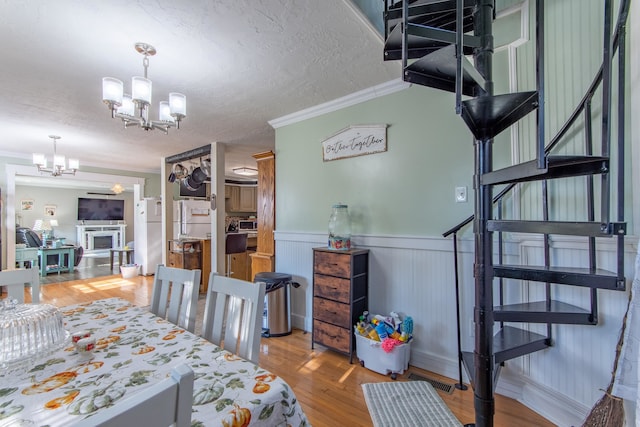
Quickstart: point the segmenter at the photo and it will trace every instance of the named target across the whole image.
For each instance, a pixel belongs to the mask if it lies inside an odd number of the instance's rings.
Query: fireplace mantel
[[[84,224],[82,225],[76,225],[77,231],[77,241],[79,245],[83,246],[84,252],[88,254],[102,252],[114,248],[122,248],[124,244],[126,224],[120,224],[90,225]]]

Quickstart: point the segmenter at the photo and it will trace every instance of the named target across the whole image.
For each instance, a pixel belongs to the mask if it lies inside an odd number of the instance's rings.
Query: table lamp
[[[48,236],[48,232],[52,230],[51,225],[49,220],[47,220],[37,219],[34,224],[33,229],[33,231],[40,232],[42,237],[41,238],[42,241],[44,246]]]
[[[54,227],[56,227],[59,225],[57,220],[55,219],[50,219],[52,220],[48,220],[51,231],[50,237],[53,238],[54,238]],[[45,222],[47,222],[46,220]]]

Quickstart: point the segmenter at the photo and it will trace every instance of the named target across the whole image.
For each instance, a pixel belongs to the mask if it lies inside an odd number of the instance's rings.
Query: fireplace
[[[103,252],[113,248],[120,248],[124,246],[125,232],[126,224],[92,225],[83,225],[77,225],[77,231],[78,241],[84,248],[86,253],[99,252]]]
[[[93,250],[110,249],[114,247],[113,242],[113,237],[115,236],[109,235],[92,235],[93,243]]]

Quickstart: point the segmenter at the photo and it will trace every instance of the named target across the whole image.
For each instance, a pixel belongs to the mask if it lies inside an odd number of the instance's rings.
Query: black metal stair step
[[[409,23],[407,26],[407,34],[450,44],[454,44],[456,41],[456,32],[431,26],[414,23]],[[481,41],[479,37],[468,35],[463,35],[463,43],[464,47],[469,47],[476,48],[481,46]]]
[[[412,59],[421,58],[436,50],[446,47],[449,43],[445,41],[440,41],[436,39],[431,39],[408,33],[407,42],[407,58]],[[402,33],[400,24],[393,27],[388,27],[391,29],[385,41],[384,50],[384,60],[398,60],[402,59]],[[441,28],[448,31],[455,31],[455,19],[452,24],[447,23],[433,22],[429,24],[423,24],[433,28]],[[462,48],[465,55],[471,55],[474,49],[470,46],[466,46]],[[463,24],[471,27],[470,18],[466,18],[468,22],[464,22]]]
[[[441,49],[435,51],[408,65],[405,69],[404,80],[406,81],[455,93],[456,59],[455,45],[449,45]],[[475,96],[484,92],[484,79],[470,62],[463,56],[463,94],[470,96]]]
[[[418,0],[416,1],[410,1],[408,7],[408,16],[411,18],[417,18],[432,19],[433,15],[439,16],[443,14],[453,14],[455,23],[455,16],[457,0]],[[402,18],[403,10],[403,2],[401,1],[391,6],[384,17],[389,21],[394,23],[398,20]],[[463,16],[471,16],[475,5],[476,0],[464,0],[463,5]],[[428,21],[415,21],[425,23]]]
[[[494,363],[495,363],[493,380],[495,385],[498,378],[501,364],[506,361],[547,348],[550,344],[546,336],[514,327],[506,326],[499,330],[494,336],[493,341]],[[462,358],[464,366],[472,386],[475,382],[475,360],[473,352],[466,352],[462,351]]]
[[[557,156],[547,156],[545,160],[546,167],[542,169],[537,168],[537,160],[533,160],[516,165],[490,172],[482,175],[480,179],[482,185],[492,185],[550,179],[606,173],[609,169],[609,160],[607,157],[582,155],[578,156]]]
[[[495,363],[499,364],[509,360],[547,348],[550,344],[547,337],[537,333],[514,327],[509,326],[505,326],[497,332],[494,336],[493,344]]]
[[[475,383],[475,361],[473,352],[466,352],[462,351],[462,357],[463,365],[470,381],[471,388],[473,388]],[[493,379],[494,387],[497,382],[500,372],[502,366],[499,364],[494,366],[494,371],[493,369],[494,377]]]
[[[418,0],[409,4],[407,22],[412,23],[426,25],[432,27],[454,31],[456,30],[456,0]],[[386,20],[388,32],[391,33],[391,30],[400,30],[399,28],[395,28],[402,20],[403,9],[401,1],[396,5],[392,6],[382,18]],[[463,33],[471,32],[474,28],[473,23],[473,12],[475,5],[475,0],[464,0],[463,13]]]
[[[494,307],[494,320],[498,322],[515,322],[538,323],[569,324],[574,324],[593,325],[597,324],[597,318],[589,311],[577,306],[554,300],[550,300],[548,304],[547,301],[540,301],[525,303],[504,305]]]
[[[603,224],[599,222],[579,222],[557,221],[530,221],[508,220],[489,220],[487,224],[488,231],[499,232],[515,232],[526,233],[549,234],[602,237],[606,237],[614,235],[626,235],[626,223],[622,222],[614,222]]]
[[[537,91],[529,91],[489,96],[482,96],[462,102],[462,118],[470,129],[476,139],[481,140],[493,138],[538,107],[538,96]]]
[[[618,279],[615,273],[600,269],[592,270],[588,268],[560,267],[556,267],[513,265],[506,265],[502,264],[493,266],[493,272],[494,276],[499,277],[548,283],[564,284],[592,288],[615,290],[625,290],[624,278]]]

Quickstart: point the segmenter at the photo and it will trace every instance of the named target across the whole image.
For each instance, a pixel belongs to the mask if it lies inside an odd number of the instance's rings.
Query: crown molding
[[[412,85],[399,79],[394,80],[383,83],[322,104],[312,107],[272,120],[268,122],[274,129],[300,122],[306,120],[340,110],[347,107],[373,99],[391,94],[408,88]]]

